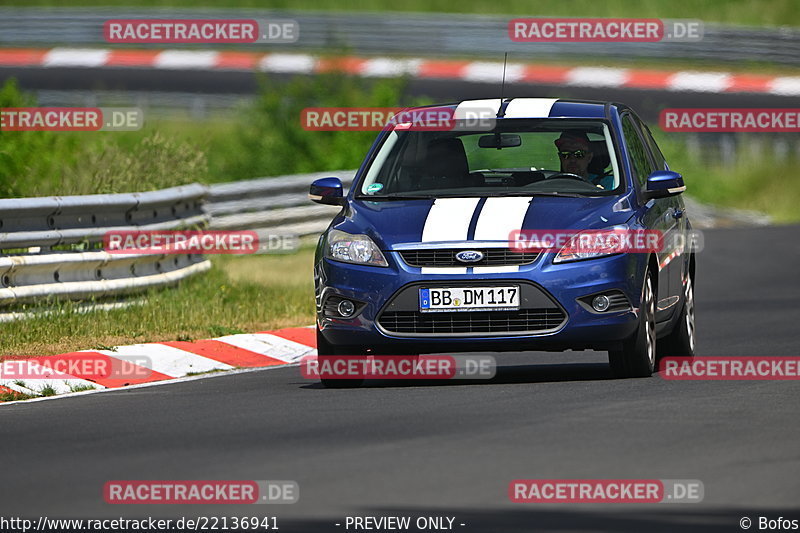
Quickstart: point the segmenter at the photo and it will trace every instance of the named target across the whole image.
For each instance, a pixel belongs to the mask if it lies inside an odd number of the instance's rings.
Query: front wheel
[[[640,307],[640,322],[636,333],[629,339],[624,341],[622,350],[609,351],[609,361],[612,372],[616,377],[624,378],[631,377],[650,377],[655,369],[656,353],[655,298],[655,293],[653,287],[652,277],[648,271],[645,276]]]
[[[661,356],[690,357],[694,357],[695,352],[696,334],[695,318],[694,295],[694,286],[692,276],[689,275],[684,286],[684,304],[678,322],[673,330],[670,334],[659,341],[659,351]]]
[[[351,349],[347,349],[333,345],[325,340],[318,327],[316,331],[318,360],[320,362],[327,357],[339,355],[358,355],[357,350]],[[320,378],[321,384],[327,388],[355,388],[360,387],[363,383],[365,379],[342,379]]]

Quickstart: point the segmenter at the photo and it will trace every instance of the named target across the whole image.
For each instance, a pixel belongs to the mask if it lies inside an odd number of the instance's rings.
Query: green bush
[[[183,139],[169,139],[153,129],[139,132],[124,132],[98,131],[92,132],[0,131],[0,197],[41,196],[145,191],[198,181],[208,181],[207,161],[204,153]],[[14,80],[9,80],[0,90],[0,108],[36,106],[34,99],[22,93]]]
[[[31,177],[37,182],[41,177],[48,181],[63,166],[75,161],[71,155],[78,146],[74,138],[51,132],[13,132],[0,130],[0,197],[11,197],[25,195],[31,186]],[[34,106],[35,102],[31,97],[21,93],[15,80],[11,79],[0,89],[0,108],[27,107]],[[64,156],[69,156],[65,161]]]
[[[123,192],[152,190],[190,183],[207,181],[207,163],[205,154],[187,143],[169,139],[157,131],[149,134],[131,146],[125,146],[106,136],[78,162],[64,173],[59,189],[69,189],[72,194],[89,194],[99,192]]]
[[[329,73],[312,77],[297,77],[285,84],[277,85],[266,78],[262,79],[260,92],[255,103],[240,116],[237,128],[232,136],[217,139],[210,152],[210,166],[213,174],[224,176],[226,180],[246,179],[261,176],[356,168],[361,162],[378,132],[337,131],[333,132],[307,131],[301,127],[301,110],[310,107],[397,107],[402,97],[405,80],[369,80],[337,73]]]

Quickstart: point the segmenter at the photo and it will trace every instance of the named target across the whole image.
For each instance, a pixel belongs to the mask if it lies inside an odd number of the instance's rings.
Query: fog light
[[[599,312],[603,312],[607,310],[610,305],[610,301],[608,297],[604,295],[597,295],[592,301],[592,306],[595,311]]]
[[[349,300],[342,300],[338,305],[337,310],[340,315],[345,318],[351,317],[355,311],[355,304]]]

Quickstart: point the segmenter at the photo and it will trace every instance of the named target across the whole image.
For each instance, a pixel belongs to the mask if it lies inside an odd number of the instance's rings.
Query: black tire
[[[645,275],[640,306],[640,322],[636,333],[624,342],[622,350],[609,351],[609,362],[613,375],[620,378],[650,377],[655,369],[656,355],[655,306],[656,297],[653,287],[653,281],[649,270]]]
[[[696,337],[695,312],[694,305],[694,280],[690,274],[687,278],[687,282],[684,287],[684,304],[677,323],[671,333],[659,341],[658,351],[660,356],[681,357],[694,357],[695,353]]]
[[[338,347],[325,340],[317,327],[316,333],[318,358],[320,361],[327,356],[344,355],[357,355],[358,353],[352,349],[347,349],[343,347]],[[362,386],[364,379],[332,379],[320,378],[320,382],[324,387],[333,389],[350,388],[356,388]]]

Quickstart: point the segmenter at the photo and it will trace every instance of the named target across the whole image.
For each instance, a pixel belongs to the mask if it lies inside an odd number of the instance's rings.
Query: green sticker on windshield
[[[367,193],[375,193],[379,191],[383,188],[383,184],[379,183],[373,183],[367,187]]]

